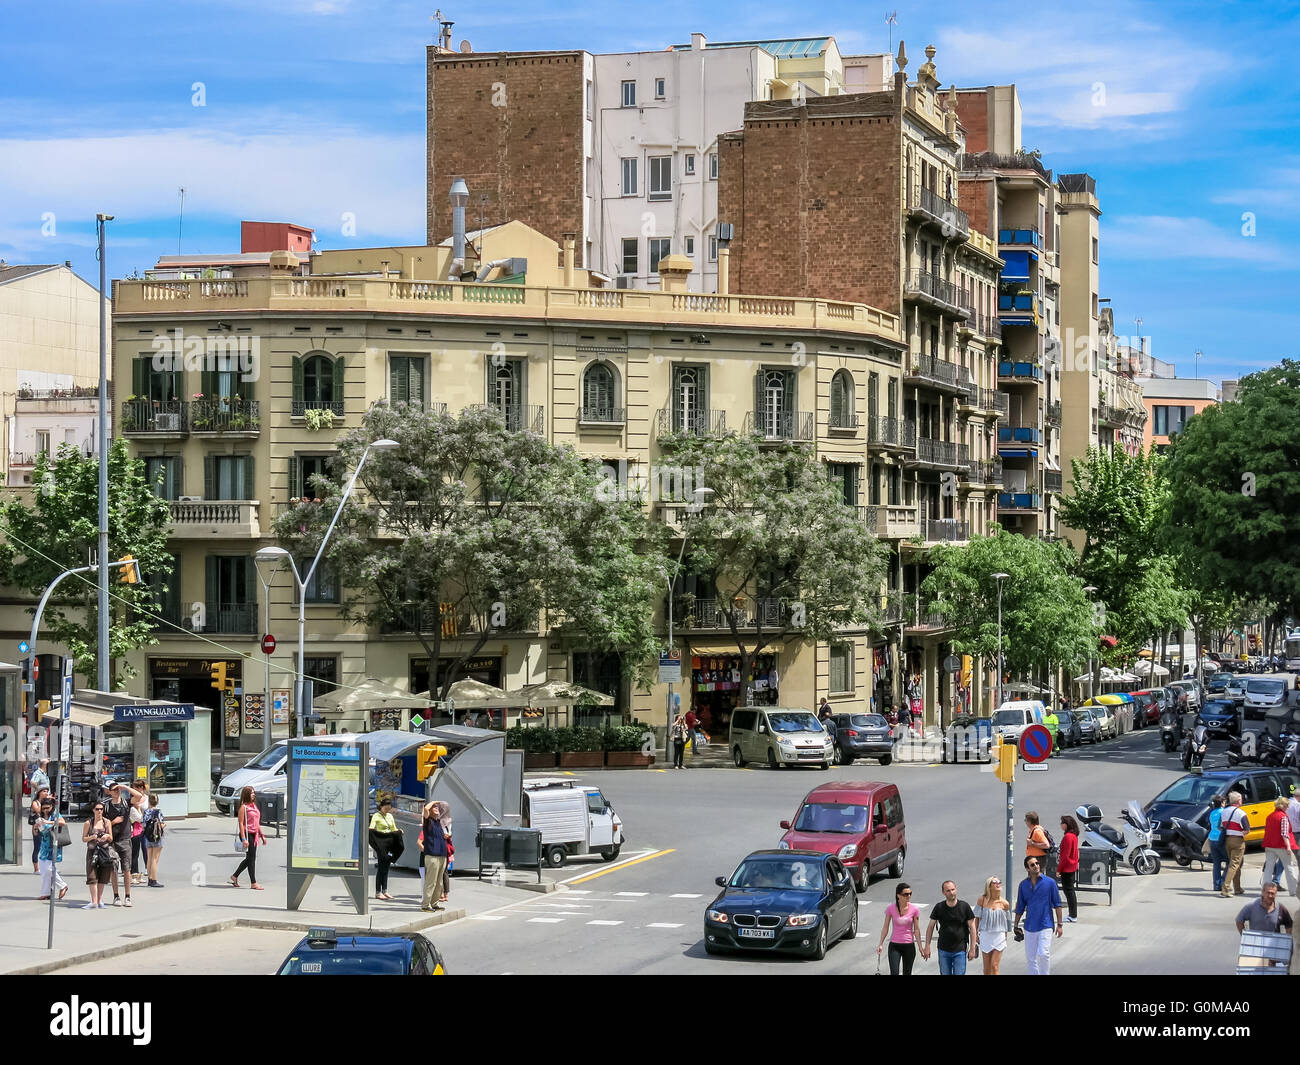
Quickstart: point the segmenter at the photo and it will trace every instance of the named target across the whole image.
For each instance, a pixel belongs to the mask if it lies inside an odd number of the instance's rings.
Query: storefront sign
[[[225,692],[223,696],[223,709],[226,738],[238,738],[240,734],[240,698],[232,692]]]
[[[262,731],[265,727],[265,693],[244,693],[243,700],[244,731]]]
[[[195,718],[195,703],[174,703],[172,704],[137,705],[117,705],[113,706],[114,720],[120,722],[156,721],[191,720]]]
[[[291,689],[272,689],[272,725],[284,725],[288,724],[291,707]]]
[[[678,684],[682,681],[681,658],[681,650],[676,648],[660,653],[659,662],[658,679],[659,683],[667,683]]]

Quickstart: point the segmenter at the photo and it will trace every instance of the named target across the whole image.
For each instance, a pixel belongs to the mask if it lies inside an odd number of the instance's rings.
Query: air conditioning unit
[[[202,496],[194,496],[182,495],[178,497],[177,502],[184,503],[200,503],[204,501]]]
[[[180,431],[180,415],[175,413],[169,414],[157,414],[154,419],[156,431]]]
[[[615,277],[615,289],[631,289],[631,285],[632,277],[625,275]]]

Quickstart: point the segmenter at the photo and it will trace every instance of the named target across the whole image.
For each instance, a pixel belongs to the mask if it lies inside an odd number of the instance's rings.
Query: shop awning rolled
[[[740,652],[734,642],[702,641],[690,641],[689,654],[695,656],[721,656],[740,657]],[[780,653],[784,650],[784,645],[779,642],[765,644],[757,653],[761,655]]]

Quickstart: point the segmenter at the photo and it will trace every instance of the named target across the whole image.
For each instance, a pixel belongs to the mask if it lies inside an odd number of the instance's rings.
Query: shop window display
[[[755,660],[751,691],[746,694],[743,678],[743,659],[738,655],[692,656],[691,705],[706,731],[725,733],[729,727],[732,709],[743,705],[770,706],[779,705],[779,687],[780,679],[776,654],[759,654]]]

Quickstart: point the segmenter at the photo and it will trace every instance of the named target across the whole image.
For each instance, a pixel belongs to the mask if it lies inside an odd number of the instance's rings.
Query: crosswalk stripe
[[[607,926],[615,926],[620,925],[624,922],[617,920],[593,920],[587,922],[588,925]]]
[[[507,915],[503,914],[496,915],[492,914],[484,914],[480,915],[471,915],[470,919],[474,920],[497,921],[506,919]]]
[[[651,928],[674,929],[682,927],[682,924],[678,923],[650,923],[646,927]]]
[[[693,893],[677,893],[670,895],[670,898],[677,899],[695,899],[702,898],[703,894]]]
[[[641,892],[621,891],[614,893],[618,896],[623,897],[644,897],[648,895],[648,892]]]
[[[535,917],[529,919],[528,923],[563,923],[563,919],[556,917]]]

